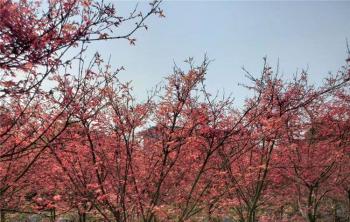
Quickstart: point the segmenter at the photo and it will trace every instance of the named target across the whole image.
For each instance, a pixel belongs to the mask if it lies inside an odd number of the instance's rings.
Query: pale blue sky
[[[144,98],[146,90],[151,88],[171,72],[174,61],[179,65],[185,67],[183,61],[189,56],[194,57],[196,61],[200,62],[206,52],[208,57],[215,60],[209,67],[207,79],[207,86],[211,92],[224,89],[226,93],[232,92],[236,99],[237,105],[241,105],[243,100],[247,95],[247,91],[237,84],[247,82],[241,69],[242,65],[253,73],[259,74],[263,63],[262,57],[267,56],[270,64],[275,67],[279,58],[281,72],[285,78],[290,78],[297,71],[308,67],[312,82],[317,84],[330,71],[334,72],[345,63],[346,53],[346,38],[350,38],[350,2],[284,2],[247,2],[225,1],[165,1],[162,7],[165,12],[166,18],[162,19],[154,17],[148,20],[149,31],[140,30],[135,36],[137,40],[136,46],[131,46],[125,41],[111,41],[94,44],[91,50],[98,50],[105,56],[111,55],[112,66],[126,66],[126,71],[121,73],[121,80],[132,80],[136,96],[140,99]],[[132,1],[113,1],[121,12],[126,12],[136,4]],[[141,2],[140,7],[146,7],[147,3]]]

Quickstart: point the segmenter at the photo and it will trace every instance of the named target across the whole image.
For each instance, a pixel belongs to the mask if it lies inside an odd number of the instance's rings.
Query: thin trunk
[[[0,222],[5,222],[5,210],[1,209],[0,210]]]
[[[253,209],[253,208],[249,210],[249,212],[248,221],[246,222],[256,222],[256,209]]]
[[[316,213],[314,209],[314,200],[313,196],[314,192],[314,188],[312,185],[309,189],[308,202],[307,217],[309,222],[316,222]]]
[[[337,222],[338,220],[337,209],[337,205],[336,201],[333,200],[333,222]]]
[[[281,220],[283,220],[284,212],[284,206],[281,206],[280,209],[279,216],[279,220],[283,221]]]
[[[52,209],[50,212],[51,216],[50,214],[50,220],[53,222],[54,222],[56,218],[56,214],[55,209]]]
[[[348,199],[348,208],[347,217],[347,221],[350,222],[350,190],[347,191]]]
[[[86,214],[84,211],[83,213],[79,213],[79,222],[86,222]]]

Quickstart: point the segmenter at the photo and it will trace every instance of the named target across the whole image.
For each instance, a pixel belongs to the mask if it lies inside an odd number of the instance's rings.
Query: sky
[[[209,67],[206,84],[209,91],[213,93],[218,90],[225,91],[225,94],[232,93],[237,105],[242,105],[244,100],[250,94],[238,83],[247,83],[242,66],[256,76],[260,74],[263,64],[263,57],[267,56],[269,64],[275,69],[279,61],[280,73],[285,79],[289,79],[295,74],[303,69],[307,69],[312,83],[319,85],[329,72],[336,72],[345,62],[346,56],[346,39],[350,37],[350,1],[338,2],[331,1],[315,2],[297,1],[291,2],[283,1],[259,2],[217,1],[165,1],[162,5],[166,18],[151,17],[146,23],[149,27],[148,31],[140,30],[135,34],[136,46],[130,46],[126,40],[119,40],[94,43],[90,50],[97,50],[105,57],[111,56],[111,63],[113,67],[123,66],[127,69],[119,75],[121,80],[132,81],[136,98],[143,100],[146,96],[146,91],[153,87],[171,73],[174,63],[186,70],[187,66],[183,61],[189,57],[193,57],[197,63],[201,62],[205,53],[212,61]],[[124,14],[130,11],[135,5],[135,1],[114,1],[117,11]],[[140,9],[147,9],[148,2],[139,2]]]

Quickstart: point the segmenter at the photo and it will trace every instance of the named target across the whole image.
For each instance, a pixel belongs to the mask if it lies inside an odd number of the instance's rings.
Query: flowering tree
[[[135,43],[133,35],[138,29],[147,28],[145,20],[152,15],[164,16],[159,0],[150,3],[149,11],[143,12],[136,9],[126,17],[120,16],[115,6],[98,1],[80,0],[67,0],[42,2],[0,0],[0,208],[14,211],[24,209],[37,212],[48,211],[55,213],[76,212],[80,221],[86,221],[89,215],[95,215],[96,219],[107,221],[180,221],[205,220],[214,221],[225,216],[241,222],[272,221],[306,221],[313,222],[350,216],[349,159],[349,64],[345,65],[337,74],[328,78],[323,86],[317,88],[308,84],[305,71],[290,81],[283,80],[265,62],[261,76],[255,77],[247,72],[252,84],[247,86],[255,95],[247,99],[242,109],[235,108],[233,98],[210,95],[206,89],[205,77],[209,62],[207,58],[197,66],[191,58],[185,61],[190,65],[187,71],[175,67],[165,84],[155,89],[146,101],[137,101],[133,95],[131,85],[120,81],[116,75],[124,68],[113,70],[110,63],[105,63],[97,52],[89,62],[83,59],[88,45],[94,41],[124,39],[131,44]],[[130,27],[127,31],[122,26]]]
[[[231,214],[240,221],[268,220],[274,218],[278,220],[291,219],[297,220],[308,214],[307,200],[302,198],[308,195],[301,180],[322,177],[322,182],[315,182],[320,186],[325,187],[325,193],[320,200],[311,199],[310,206],[324,200],[327,195],[337,196],[348,175],[345,169],[347,144],[345,139],[340,149],[329,145],[344,132],[343,128],[338,129],[338,134],[333,136],[333,122],[323,111],[337,109],[332,103],[320,103],[334,93],[340,98],[346,98],[344,90],[347,85],[347,74],[330,79],[332,83],[318,89],[308,86],[305,74],[290,82],[284,82],[272,73],[271,69],[266,65],[261,79],[252,78],[256,96],[248,100],[243,112],[233,108],[231,98],[214,98],[206,92],[204,81],[207,64],[207,59],[198,68],[190,62],[190,70],[186,72],[176,68],[163,89],[158,90],[144,103],[135,102],[129,85],[121,82],[97,60],[85,75],[84,81],[76,81],[70,76],[58,79],[60,83],[57,90],[65,91],[81,84],[81,89],[73,99],[68,109],[72,116],[72,124],[52,143],[47,153],[48,165],[56,171],[47,175],[55,183],[56,189],[49,188],[37,198],[49,208],[56,198],[60,200],[57,209],[76,209],[84,222],[87,213],[99,214],[104,220],[131,221],[142,219],[143,221],[166,220],[186,221],[192,218],[199,219],[220,217]],[[311,134],[308,109],[314,110],[313,116],[325,124],[325,134]],[[301,155],[309,161],[293,158],[296,148],[300,154],[311,147],[318,147],[312,153],[308,152]],[[316,175],[311,159],[320,163],[324,156],[326,163],[318,165],[320,174]],[[310,141],[313,137],[318,138],[310,146]],[[307,175],[298,179],[301,171]],[[295,207],[295,212],[289,212],[291,207]],[[316,216],[318,210],[313,211]]]
[[[160,1],[151,2],[149,11],[143,12],[135,8],[126,18],[118,13],[114,5],[98,1],[78,0],[50,1],[46,2],[34,1],[20,1],[0,0],[0,121],[0,190],[1,208],[12,208],[19,205],[17,201],[12,203],[16,196],[16,193],[32,185],[32,179],[25,178],[40,158],[60,135],[71,125],[81,120],[76,117],[79,103],[84,103],[90,95],[85,87],[88,79],[97,78],[89,69],[93,67],[85,67],[82,58],[88,44],[94,41],[117,39],[125,39],[134,44],[133,33],[142,28],[147,28],[145,21],[149,16],[156,14],[165,16],[159,7]],[[75,64],[80,67],[78,73],[72,74],[71,64]],[[118,32],[121,26],[130,26],[124,33]],[[72,57],[67,57],[69,50],[76,53]],[[100,59],[97,55],[94,63]]]

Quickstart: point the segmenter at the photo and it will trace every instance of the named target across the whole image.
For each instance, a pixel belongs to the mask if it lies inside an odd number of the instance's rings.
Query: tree
[[[82,58],[88,44],[94,41],[117,39],[127,39],[132,45],[136,41],[132,36],[138,29],[147,28],[145,20],[152,15],[157,14],[164,17],[163,11],[159,8],[160,1],[151,2],[149,11],[143,12],[136,8],[126,17],[119,15],[113,5],[97,1],[79,0],[48,1],[47,3],[40,2],[1,0],[0,5],[0,115],[1,120],[0,133],[0,197],[5,208],[10,206],[7,198],[11,198],[16,192],[31,184],[24,177],[52,144],[69,126],[77,121],[75,117],[78,107],[73,108],[80,100],[84,99],[83,93],[88,93],[84,88],[87,78],[96,78],[89,69],[93,67],[85,67]],[[121,25],[129,25],[130,29],[123,34],[115,34]],[[80,67],[76,76],[70,74],[72,63]],[[74,47],[77,54],[69,58],[67,52]],[[95,62],[100,58],[96,55]],[[48,85],[53,87],[48,89]]]

